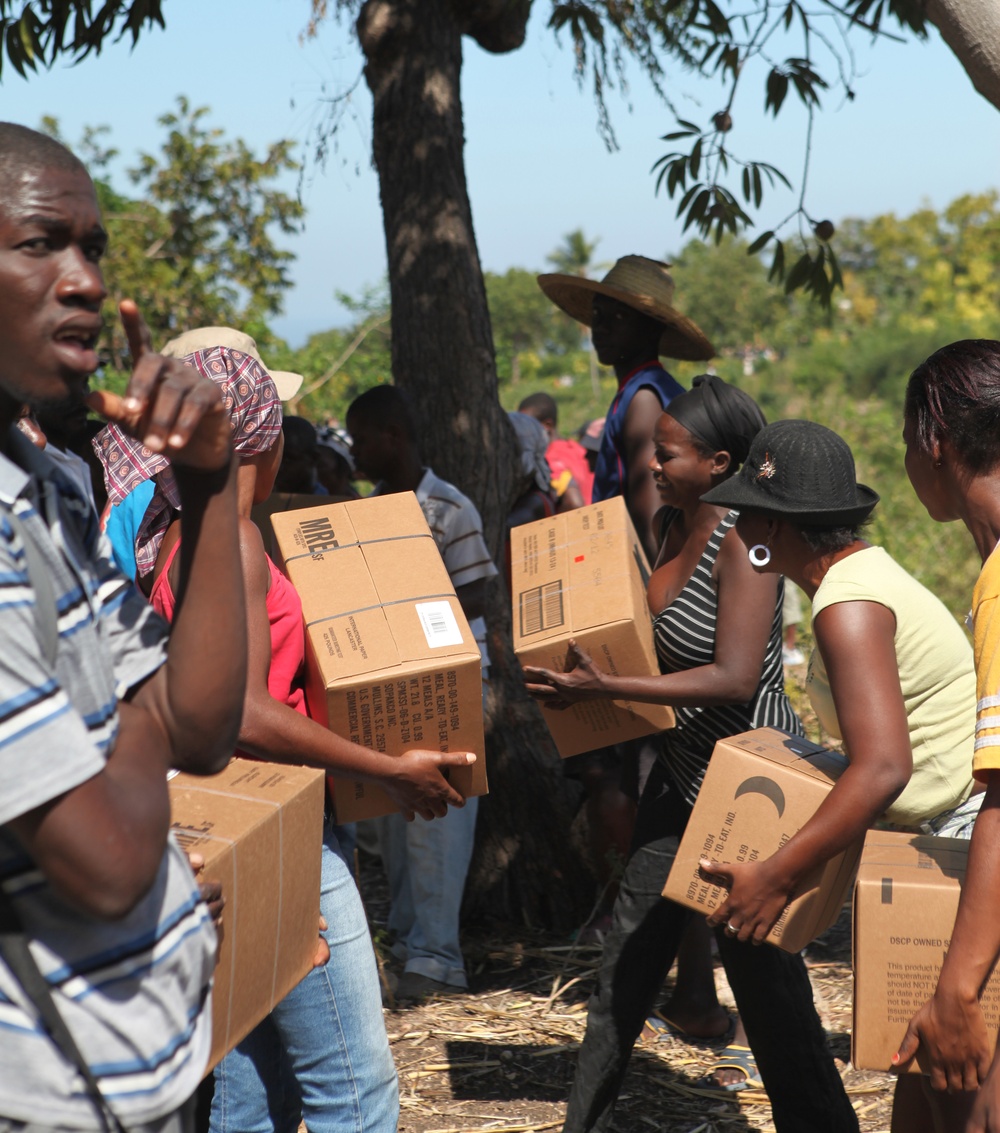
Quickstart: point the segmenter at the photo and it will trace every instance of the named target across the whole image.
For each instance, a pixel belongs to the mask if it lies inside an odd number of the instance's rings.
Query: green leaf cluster
[[[187,328],[208,325],[235,325],[267,344],[267,320],[281,311],[283,293],[292,285],[289,270],[295,254],[279,246],[278,237],[296,232],[305,210],[297,198],[274,187],[280,175],[299,169],[289,141],[275,142],[260,158],[240,139],[228,139],[222,129],[208,125],[208,107],[194,107],[181,96],[176,109],[158,119],[165,136],[157,152],[142,153],[128,174],[133,190],[125,193],[113,182],[108,168],[117,152],[103,145],[107,127],[89,128],[76,149],[95,177],[99,201],[110,238],[104,269],[107,288],[105,358],[113,370],[124,370],[128,364],[128,348],[116,315],[118,301],[127,297],[136,300],[158,344]],[[43,128],[58,136],[55,119],[45,119]]]
[[[50,67],[60,56],[69,55],[74,63],[91,54],[99,54],[105,42],[129,35],[134,45],[141,32],[154,25],[165,26],[160,0],[71,0],[0,0],[0,77],[5,59],[24,78],[29,71]]]
[[[298,397],[288,408],[317,422],[341,423],[351,402],[361,393],[376,385],[391,382],[391,331],[387,282],[383,281],[377,285],[366,287],[358,297],[338,292],[336,298],[353,316],[350,325],[311,335],[304,347],[292,351],[281,343],[268,353],[268,360],[274,367],[304,374],[304,382]]]

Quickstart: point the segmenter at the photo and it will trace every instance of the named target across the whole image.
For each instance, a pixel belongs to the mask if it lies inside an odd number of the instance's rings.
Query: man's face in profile
[[[107,243],[93,185],[84,169],[30,168],[13,178],[13,191],[0,199],[0,389],[10,400],[34,405],[83,400],[87,379],[99,363],[96,346],[101,327],[100,307],[106,293],[99,264]]]

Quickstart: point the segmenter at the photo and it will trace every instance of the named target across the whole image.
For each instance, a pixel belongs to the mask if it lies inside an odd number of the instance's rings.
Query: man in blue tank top
[[[660,356],[699,361],[711,359],[715,350],[701,330],[673,307],[674,284],[666,264],[634,254],[620,258],[601,282],[565,274],[539,275],[539,286],[558,307],[591,329],[593,346],[601,364],[614,368],[619,387],[607,413],[591,498],[595,503],[621,494],[651,564],[655,563],[659,543],[652,521],[662,505],[649,468],[656,422],[670,401],[685,390],[659,362]],[[631,839],[634,808],[659,749],[656,742],[640,740],[575,757],[566,772],[581,778],[592,832],[591,851],[595,861],[606,861],[611,847],[625,859]],[[728,1017],[716,1001],[706,929],[699,940],[685,946],[684,977],[677,980],[681,994],[670,1001],[671,1011],[701,1036],[715,1037],[728,1026]],[[601,939],[617,888],[609,884],[605,886],[604,905],[582,931],[582,940]],[[691,956],[698,958],[693,972]]]
[[[660,355],[687,360],[708,360],[715,352],[700,328],[672,307],[674,284],[665,264],[635,254],[621,258],[600,282],[566,274],[539,275],[539,286],[555,304],[579,321],[591,327],[594,349],[601,363],[614,368],[620,386],[609,410],[596,470],[592,500],[596,502],[623,494],[631,517],[651,561],[655,561],[656,541],[650,525],[661,504],[648,469],[656,420],[673,397],[684,389],[659,363]]]

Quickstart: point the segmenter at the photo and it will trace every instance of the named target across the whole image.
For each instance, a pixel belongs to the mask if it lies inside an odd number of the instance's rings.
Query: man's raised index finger
[[[119,312],[122,324],[128,341],[133,363],[137,363],[144,353],[152,351],[152,340],[150,332],[135,302],[130,299],[124,299],[119,305]]]

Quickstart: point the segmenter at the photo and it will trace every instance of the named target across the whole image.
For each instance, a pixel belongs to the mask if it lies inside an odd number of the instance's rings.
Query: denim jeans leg
[[[301,1113],[311,1133],[395,1133],[398,1116],[398,1092],[395,1069],[384,1026],[377,969],[365,914],[353,877],[341,855],[331,826],[324,830],[322,885],[320,908],[329,925],[325,934],[332,955],[325,967],[311,971],[274,1009],[265,1024],[274,1025],[301,1099]],[[242,1074],[238,1082],[224,1083],[219,1106],[213,1105],[212,1133],[257,1133],[258,1129],[286,1133],[268,1109],[274,1098],[274,1061],[260,1047],[260,1027],[245,1041],[252,1046],[238,1068],[245,1072],[247,1062],[257,1073]],[[217,1099],[220,1094],[217,1069]]]
[[[660,896],[689,810],[671,785],[659,763],[651,773],[639,805],[632,847],[613,910],[611,929],[606,937],[596,986],[589,1004],[586,1031],[569,1100],[564,1127],[565,1133],[607,1129],[635,1042],[675,956],[691,912]]]
[[[761,1076],[770,1099],[777,1133],[858,1133],[858,1120],[833,1059],[825,1033],[814,1004],[812,989],[803,959],[769,944],[754,946],[733,941],[720,929],[715,932],[721,957]]]
[[[413,928],[415,913],[407,863],[406,841],[408,824],[397,813],[366,821],[376,832],[379,853],[387,877],[390,899],[390,905],[386,926],[393,939],[392,953],[397,960],[405,961],[407,957],[406,942]]]
[[[405,969],[453,986],[468,987],[459,938],[460,909],[474,841],[478,799],[470,798],[463,807],[450,809],[445,817],[428,822],[418,818],[407,824],[399,814],[379,820],[380,848],[389,881],[392,906],[388,924],[397,935],[400,956],[405,947]]]
[[[296,1133],[300,1123],[301,1107],[297,1087],[284,1053],[281,1038],[272,1016],[268,1016],[215,1067],[209,1133]]]

